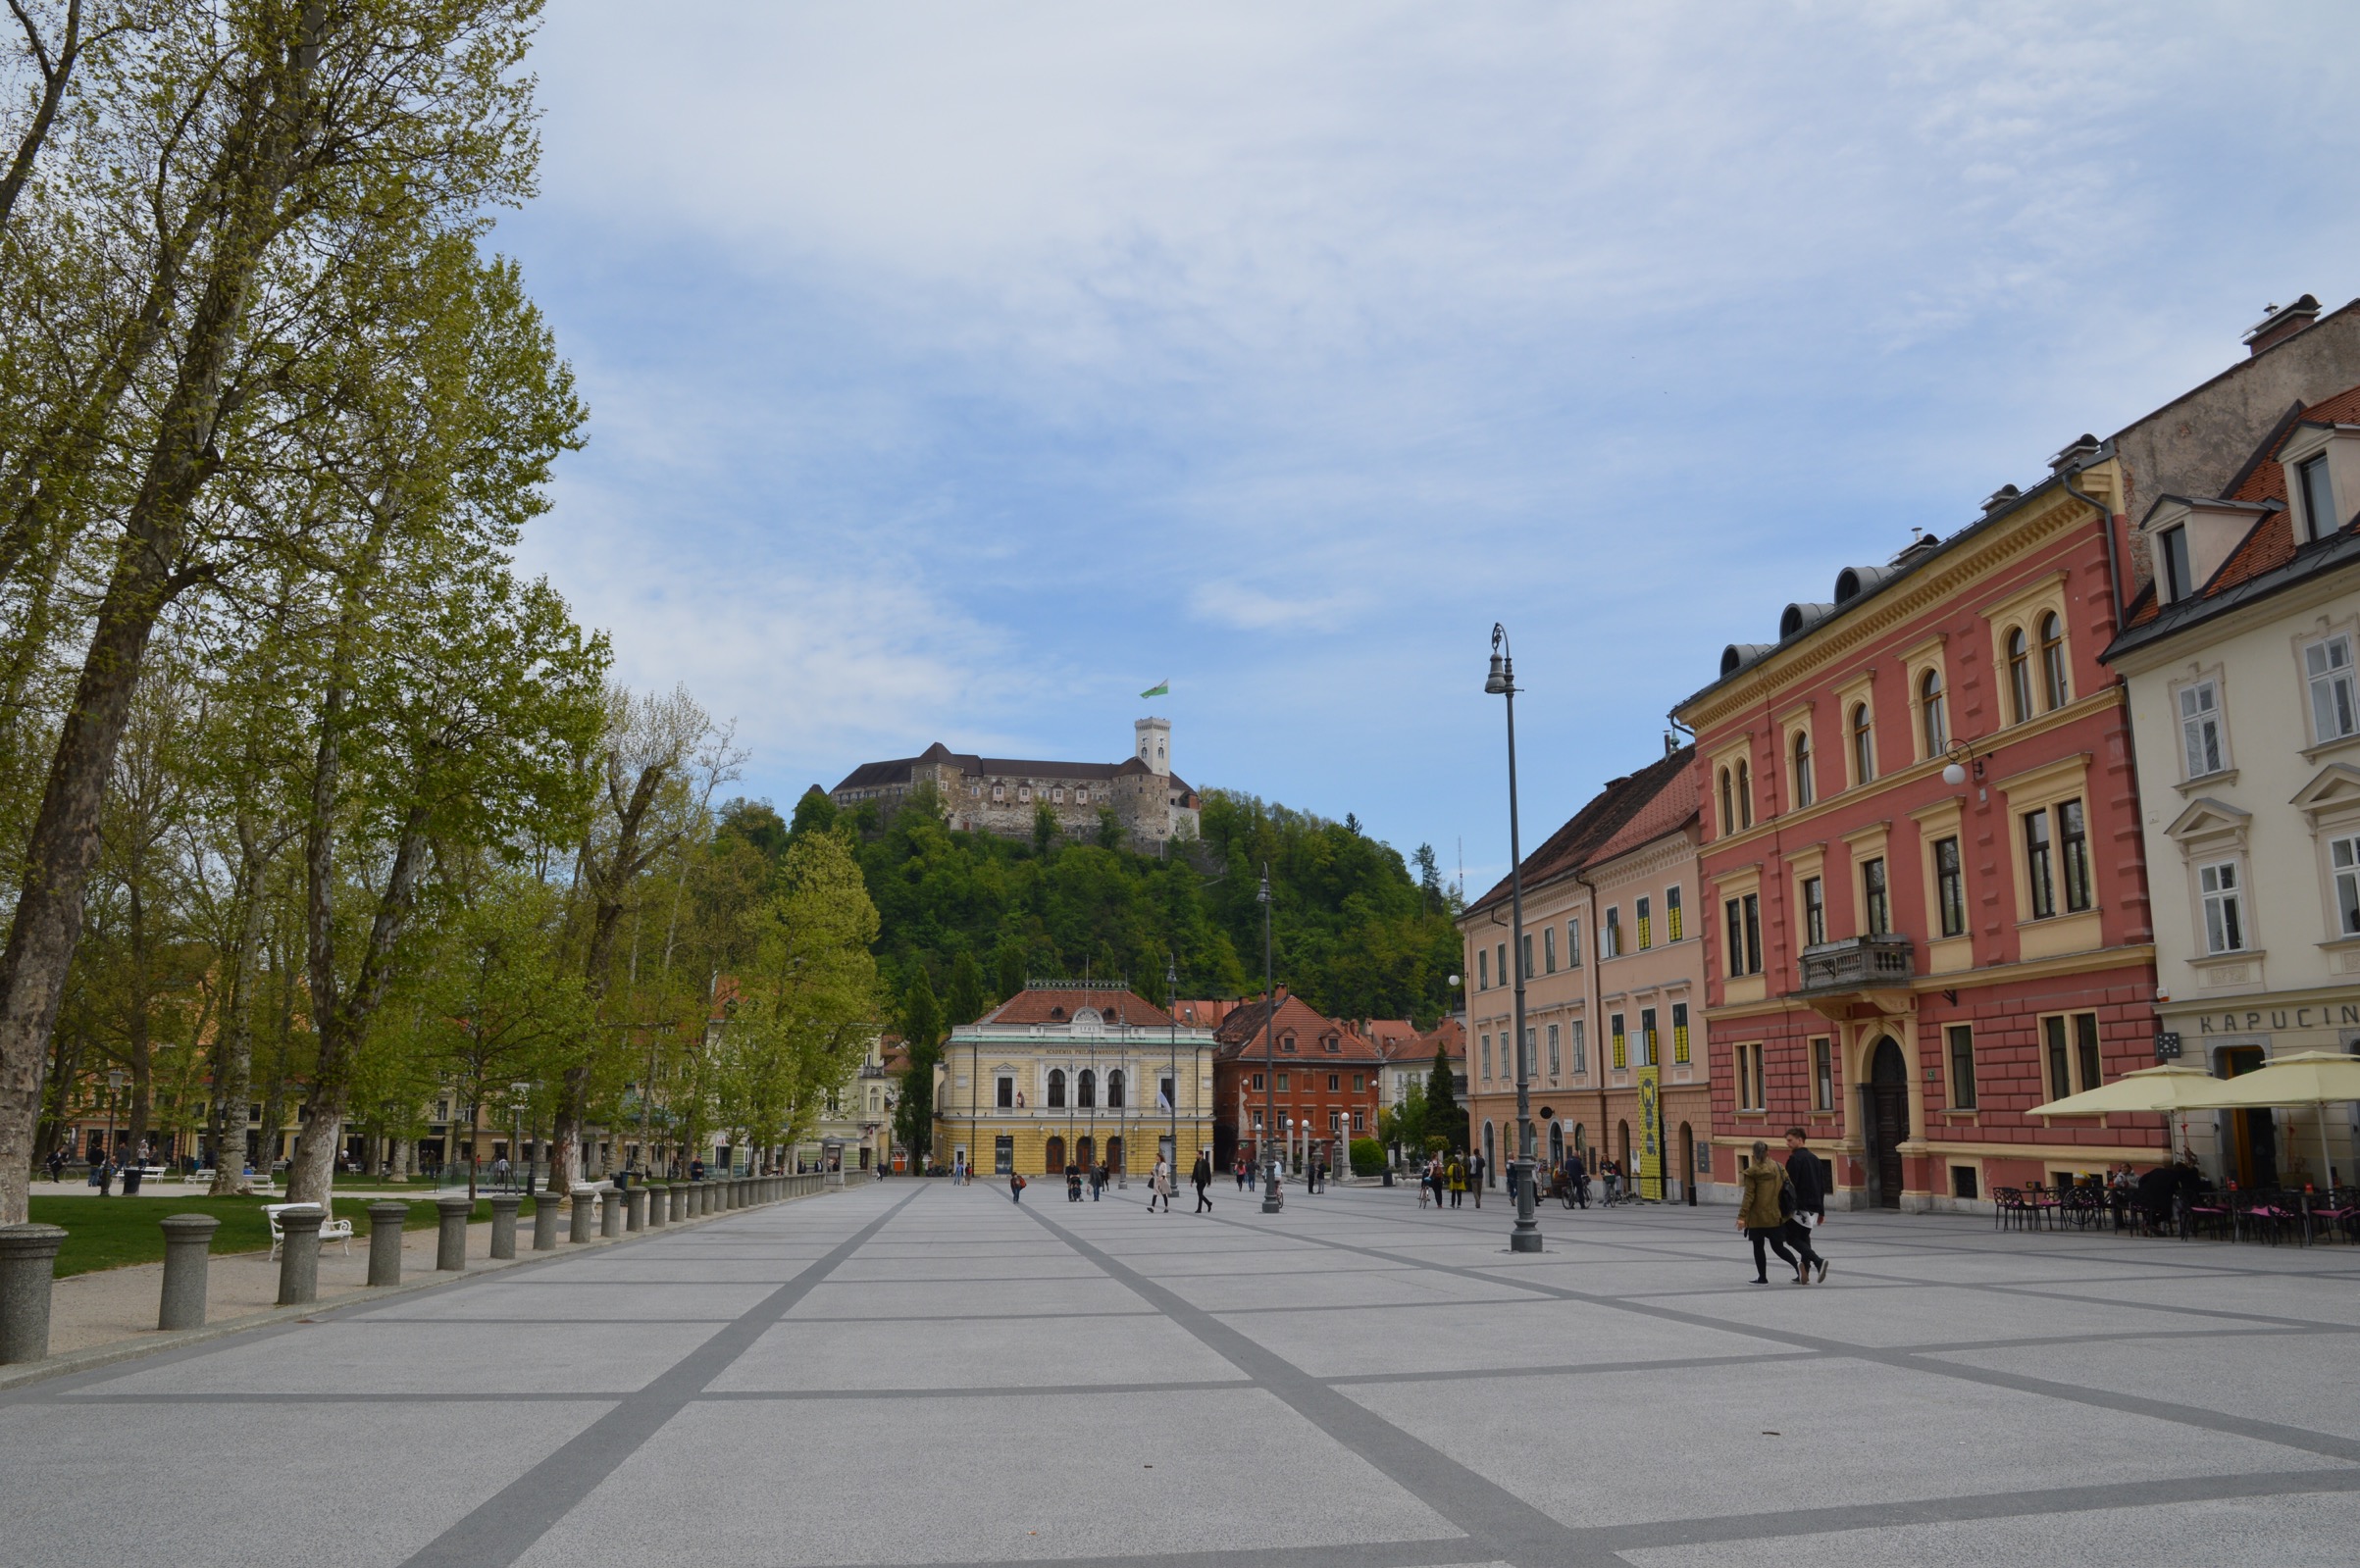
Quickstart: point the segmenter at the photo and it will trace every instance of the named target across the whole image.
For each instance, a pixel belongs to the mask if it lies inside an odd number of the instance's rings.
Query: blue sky
[[[1427,839],[1477,887],[1506,869],[1501,706],[1480,691],[1493,621],[1514,636],[1528,846],[1605,781],[1659,755],[1667,708],[1711,676],[1724,641],[1769,639],[1787,600],[1823,598],[1841,565],[1888,558],[1918,527],[1948,533],[2084,429],[2105,433],[2232,362],[2263,306],[2311,290],[2333,307],[2360,293],[2360,14],[2348,5],[1223,5],[553,3],[534,60],[545,112],[542,194],[500,226],[579,372],[593,419],[523,558],[614,637],[623,680],[689,686],[752,748],[742,788],[786,804],[806,784],[935,741],[1004,755],[1120,758],[1140,712],[1168,714],[1181,774],[1362,824],[1406,852]]]

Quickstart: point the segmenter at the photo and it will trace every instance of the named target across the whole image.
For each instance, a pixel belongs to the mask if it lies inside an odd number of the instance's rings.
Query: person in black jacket
[[[1824,1201],[1832,1183],[1828,1165],[1806,1147],[1806,1135],[1800,1127],[1789,1127],[1784,1134],[1789,1155],[1785,1168],[1793,1195],[1793,1209],[1784,1226],[1786,1238],[1801,1257],[1797,1283],[1811,1283],[1816,1269],[1816,1280],[1823,1283],[1828,1271],[1828,1260],[1817,1253],[1813,1243],[1814,1231],[1824,1219]]]

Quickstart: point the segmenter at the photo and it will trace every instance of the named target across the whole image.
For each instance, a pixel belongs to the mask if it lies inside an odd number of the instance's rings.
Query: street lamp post
[[[1177,1018],[1176,1009],[1178,979],[1176,971],[1176,955],[1167,952],[1166,1008],[1170,1027],[1169,1036],[1170,1127],[1172,1186],[1176,1188],[1179,1182],[1177,1171]]]
[[[1265,1215],[1281,1212],[1283,1203],[1279,1186],[1279,1169],[1272,1138],[1277,1129],[1274,1095],[1274,1032],[1275,1000],[1271,924],[1272,896],[1267,862],[1264,864],[1257,897],[1264,914],[1265,958],[1265,1116],[1257,1152],[1265,1168],[1265,1187],[1260,1209]]]
[[[1535,1216],[1533,1189],[1534,1159],[1534,1132],[1530,1112],[1530,1067],[1525,1019],[1525,971],[1521,900],[1520,854],[1514,738],[1513,655],[1504,627],[1496,623],[1492,634],[1492,651],[1485,692],[1506,698],[1508,770],[1511,839],[1512,947],[1518,1146],[1514,1173],[1516,1181],[1516,1215],[1511,1238],[1512,1252],[1542,1251],[1542,1239]]]
[[[109,1089],[109,1112],[108,1131],[101,1163],[112,1163],[114,1155],[118,1098],[126,1074],[120,1069],[113,1069],[107,1075]],[[101,1182],[102,1195],[112,1195],[111,1176],[102,1169]]]

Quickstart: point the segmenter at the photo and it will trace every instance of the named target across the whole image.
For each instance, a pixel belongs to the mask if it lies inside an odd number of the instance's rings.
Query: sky
[[[1119,761],[1142,713],[1168,716],[1181,776],[1362,826],[1407,853],[1424,841],[1477,892],[1508,864],[1505,715],[1482,688],[1494,622],[1513,638],[1524,845],[1534,846],[1601,784],[1662,754],[1668,709],[1713,677],[1725,642],[1771,640],[1784,603],[1828,598],[1836,571],[1967,525],[2001,483],[2028,484],[2078,432],[2107,433],[2232,363],[2264,308],[2310,290],[2333,308],[2360,293],[2360,10],[2345,4],[810,4],[553,0],[531,62],[544,114],[540,194],[500,221],[493,243],[522,262],[592,413],[521,557],[613,639],[619,680],[691,689],[749,752],[738,790],[777,802],[935,741],[991,755]]]

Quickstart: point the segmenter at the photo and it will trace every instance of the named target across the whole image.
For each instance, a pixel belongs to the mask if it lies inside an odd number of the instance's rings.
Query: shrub
[[[1351,1141],[1349,1152],[1353,1173],[1358,1176],[1370,1176],[1382,1174],[1387,1160],[1384,1145],[1375,1138],[1358,1138]]]

